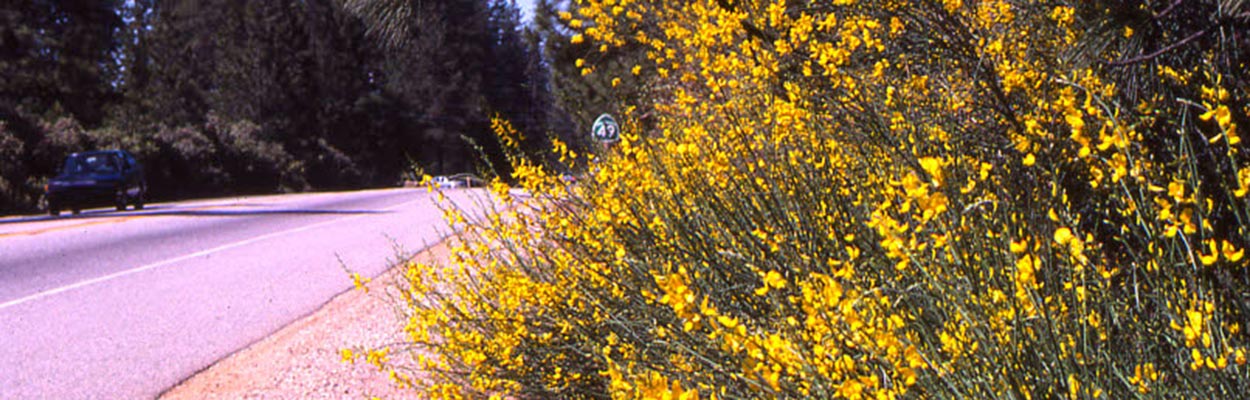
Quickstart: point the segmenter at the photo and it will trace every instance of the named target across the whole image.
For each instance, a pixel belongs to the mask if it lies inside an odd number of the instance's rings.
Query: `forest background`
[[[369,2],[213,0],[16,0],[0,4],[0,212],[9,213],[38,209],[43,187],[67,153],[116,147],[134,152],[145,164],[151,193],[157,199],[210,195],[340,189],[395,185],[416,168],[432,174],[464,172],[508,176],[500,152],[489,126],[491,116],[502,116],[531,134],[523,145],[536,159],[549,134],[577,146],[580,139],[571,136],[575,126],[588,125],[580,111],[565,110],[558,93],[585,91],[586,81],[570,82],[551,72],[552,60],[571,57],[567,39],[549,40],[560,33],[551,23],[524,25],[518,4],[513,0],[408,1],[397,15],[410,29],[371,35]],[[542,1],[534,15],[550,19],[552,5]]]

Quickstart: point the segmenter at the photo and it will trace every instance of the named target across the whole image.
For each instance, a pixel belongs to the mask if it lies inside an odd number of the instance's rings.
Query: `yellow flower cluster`
[[[641,49],[646,57],[628,72],[645,78],[654,95],[636,100],[651,112],[622,115],[623,140],[597,156],[552,143],[561,163],[590,166],[576,185],[523,157],[513,157],[515,174],[490,186],[507,207],[472,222],[449,207],[447,221],[464,231],[448,265],[410,264],[404,296],[410,340],[437,353],[422,359],[435,381],[424,392],[431,397],[486,396],[652,398],[789,397],[1121,398],[1145,393],[1202,398],[1244,395],[1248,379],[1245,295],[1250,286],[1243,248],[1250,244],[1250,165],[1236,131],[1250,97],[1217,72],[1179,72],[1167,66],[1138,75],[1192,92],[1194,116],[1161,114],[1153,101],[1118,85],[1118,69],[1069,57],[1068,50],[1088,39],[1079,7],[1027,0],[790,2],[785,0],[707,1],[584,0],[560,16],[576,31],[572,41]],[[515,147],[521,137],[503,120],[492,125],[506,147]],[[577,60],[586,75],[595,71],[590,62]],[[514,199],[514,186],[532,195]]]

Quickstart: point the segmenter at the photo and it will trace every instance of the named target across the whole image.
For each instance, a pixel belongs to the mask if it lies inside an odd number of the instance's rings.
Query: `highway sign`
[[[620,128],[618,123],[607,113],[601,115],[593,122],[591,134],[592,138],[599,142],[608,143],[616,142],[620,140]]]

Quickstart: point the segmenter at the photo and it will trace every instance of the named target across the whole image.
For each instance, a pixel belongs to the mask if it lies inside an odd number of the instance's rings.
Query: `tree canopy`
[[[395,184],[416,167],[431,173],[470,172],[508,176],[506,162],[483,162],[503,158],[488,125],[492,116],[502,116],[531,132],[530,151],[538,158],[553,112],[541,34],[523,24],[516,1],[490,0],[396,2],[402,12],[387,11],[388,22],[410,28],[382,34],[377,16],[350,1],[326,0],[293,1],[213,0],[72,1],[21,0],[0,4],[0,211],[28,210],[38,206],[43,184],[67,153],[97,148],[125,148],[147,163],[151,192],[159,198],[199,195],[365,187]]]

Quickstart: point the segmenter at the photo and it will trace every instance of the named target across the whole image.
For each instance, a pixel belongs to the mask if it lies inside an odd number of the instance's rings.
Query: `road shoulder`
[[[346,348],[379,348],[404,344],[403,319],[397,301],[388,295],[403,277],[401,267],[393,267],[367,283],[368,291],[350,290],[335,297],[315,312],[290,324],[271,335],[219,361],[163,393],[160,399],[229,399],[258,398],[273,399],[403,397],[412,396],[395,387],[386,374],[362,360],[352,363],[343,362],[340,350]],[[447,240],[419,252],[415,259],[427,262],[441,262],[447,259]]]

